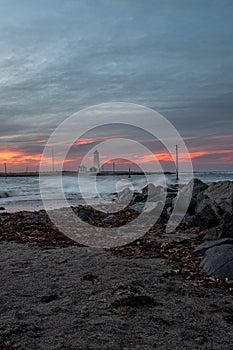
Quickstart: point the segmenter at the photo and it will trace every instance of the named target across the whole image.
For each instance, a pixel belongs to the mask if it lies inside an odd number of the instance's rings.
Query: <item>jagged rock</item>
[[[191,186],[192,188],[192,195],[195,199],[199,195],[209,187],[207,184],[196,178],[192,179],[194,180],[191,180],[189,184],[185,186]],[[185,187],[182,189],[185,190]]]
[[[233,213],[227,213],[229,212],[225,213],[222,219],[222,231],[220,235],[221,238],[228,237],[229,237],[233,238]]]
[[[204,256],[201,262],[200,266],[207,274],[216,278],[223,279],[233,279],[233,244],[221,244],[223,245],[218,245],[211,248],[206,251]]]
[[[197,201],[195,197],[192,197],[187,211],[190,216],[195,215],[197,203]]]
[[[227,212],[232,212],[233,210],[233,182],[231,181],[222,181],[220,182],[214,183],[209,186],[207,190],[204,191],[204,198],[199,204],[197,208],[197,212],[199,213],[206,209],[207,208],[211,208],[215,213],[218,218],[221,219],[222,215],[226,213]]]
[[[151,200],[151,198],[164,195],[164,188],[162,186],[158,186],[156,187],[152,184],[151,183],[149,184],[142,189],[142,195],[144,196],[148,196],[148,199]]]
[[[205,191],[208,187],[209,186],[200,180],[195,178],[194,178],[187,184],[183,186],[179,193],[180,196],[184,195],[185,196],[191,196],[191,194],[193,198],[197,198],[198,194],[199,196],[201,192]]]
[[[212,228],[205,236],[204,238],[207,240],[213,240],[221,238],[233,238],[233,213],[225,213],[222,218],[220,222],[220,225]],[[197,215],[200,216],[200,214]]]
[[[204,210],[196,214],[193,218],[190,225],[197,226],[201,229],[212,228],[218,225],[219,224],[219,220],[215,214],[215,213],[210,207],[206,207]]]
[[[121,203],[125,203],[126,205],[130,203],[133,197],[133,191],[131,190],[127,187],[128,188],[126,188],[118,194],[118,201]]]
[[[197,203],[199,204],[204,198],[204,192],[205,191],[201,192],[196,196]]]
[[[189,215],[195,215],[198,202],[197,198],[202,192],[208,188],[208,185],[198,179],[192,179],[189,183],[183,186],[179,193],[177,197],[173,199],[173,206],[174,208],[178,200],[182,200],[182,197],[186,202],[190,197],[190,201],[189,206],[187,211]]]

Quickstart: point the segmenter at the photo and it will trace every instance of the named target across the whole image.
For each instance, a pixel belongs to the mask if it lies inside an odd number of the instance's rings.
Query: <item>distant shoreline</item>
[[[95,176],[93,175],[102,176],[117,176],[124,175],[129,176],[127,175],[134,176],[142,176],[146,174],[149,175],[154,175],[152,174],[161,175],[174,175],[177,173],[168,171],[164,172],[148,172],[144,173],[139,171],[132,171],[131,169],[130,173],[127,171],[103,171],[99,173],[94,173],[88,172],[84,173],[80,173],[77,171],[70,171],[66,170],[62,172],[63,175],[73,176],[72,175],[90,176],[88,175]],[[36,171],[34,172],[9,172],[5,174],[4,172],[0,172],[0,178],[11,177],[29,177],[50,176],[58,176],[62,173],[58,171],[52,172],[53,171],[43,172]],[[232,173],[231,171],[213,170],[210,171],[207,170],[203,171],[194,171],[193,174],[197,174],[204,173],[208,174],[225,173],[225,174]],[[184,173],[180,172],[180,175]]]
[[[35,172],[14,172],[10,173],[0,173],[0,177],[28,177],[49,176],[57,176],[62,174],[58,172],[41,172],[43,173]],[[129,175],[129,172],[125,171],[114,171],[116,172],[110,171],[103,171],[105,172],[97,173],[88,173],[90,172],[84,173],[80,173],[81,176],[95,175],[99,176],[103,176],[124,175]],[[64,175],[77,175],[80,174],[76,171],[64,171],[61,173]],[[154,173],[156,172],[148,172],[145,174],[162,174],[169,175],[176,174],[173,172],[167,172],[161,173],[163,172]],[[144,175],[144,173],[142,172],[135,171],[131,171],[130,175],[133,176],[138,175]]]

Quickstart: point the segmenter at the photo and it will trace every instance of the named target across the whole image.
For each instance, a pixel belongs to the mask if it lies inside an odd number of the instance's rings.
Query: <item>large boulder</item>
[[[233,238],[233,212],[230,213],[228,212],[224,214],[221,221],[221,225],[219,227],[219,233],[220,231],[219,237],[222,238],[229,237]]]
[[[202,212],[207,208],[211,208],[215,214],[220,220],[222,217],[226,212],[231,213],[233,210],[233,182],[231,181],[222,181],[220,182],[214,183],[209,186],[204,192],[204,197],[202,201],[198,204],[197,211],[198,213]]]
[[[147,197],[147,200],[151,201],[151,199],[160,197],[164,196],[164,187],[160,185],[158,186],[154,186],[154,185],[150,183],[142,189],[142,195],[145,197]]]
[[[189,187],[188,186],[192,188],[192,196],[195,198],[197,198],[200,194],[201,193],[207,189],[208,187],[208,185],[199,179],[195,178],[193,179],[192,179],[188,185],[185,186]],[[182,189],[185,190],[185,187]]]
[[[227,278],[229,279],[233,279],[233,244],[223,244],[219,245],[216,245],[206,251],[200,265],[201,267],[207,274],[216,278],[223,279]]]
[[[187,184],[183,186],[180,192],[180,195],[189,196],[191,195],[193,198],[197,198],[197,197],[201,192],[205,191],[208,187],[208,185],[200,180],[196,178],[194,178]]]
[[[134,193],[133,192],[130,188],[127,187],[123,189],[118,195],[118,201],[123,204],[127,205],[132,201]]]
[[[201,180],[194,178],[187,184],[183,186],[179,193],[177,197],[173,199],[173,208],[176,204],[178,199],[180,202],[182,199],[186,202],[189,198],[189,206],[187,211],[189,215],[195,215],[196,211],[196,208],[198,204],[198,199],[203,192],[204,191],[208,188],[208,185],[201,181]]]
[[[200,212],[193,216],[190,222],[191,226],[199,227],[201,229],[213,228],[219,224],[219,220],[215,213],[211,208],[207,206]]]
[[[227,213],[229,212],[225,213],[220,221],[220,223],[218,226],[214,227],[205,235],[204,239],[209,240],[214,240],[224,238],[233,238],[233,213]],[[201,214],[200,212],[197,216]]]

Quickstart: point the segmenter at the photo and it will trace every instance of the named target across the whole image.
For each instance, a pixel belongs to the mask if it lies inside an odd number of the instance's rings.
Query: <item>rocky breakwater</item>
[[[158,223],[166,225],[170,219],[177,201],[181,203],[186,201],[191,198],[187,211],[183,218],[182,223],[187,225],[188,229],[193,228],[197,228],[199,232],[206,232],[203,236],[203,243],[197,247],[193,253],[194,255],[198,254],[202,257],[200,266],[204,272],[211,276],[221,279],[233,279],[233,181],[222,181],[208,185],[198,179],[193,179],[186,185],[182,186],[178,192],[178,186],[173,185],[165,189],[161,186],[155,187],[151,184],[145,187],[141,193],[134,193],[131,197],[129,207],[140,214],[143,211],[152,214],[158,210],[158,207],[162,208]],[[125,190],[119,196],[119,198],[126,198],[130,199],[128,191],[128,198]]]
[[[223,278],[233,279],[233,182],[229,181],[225,181],[223,182],[213,183],[203,192],[201,201],[197,204],[196,213],[193,218],[192,225],[200,225],[201,228],[207,228],[209,229],[208,233],[204,236],[204,242],[195,249],[195,254],[200,254],[203,256],[200,267],[208,274],[216,278],[224,279]]]

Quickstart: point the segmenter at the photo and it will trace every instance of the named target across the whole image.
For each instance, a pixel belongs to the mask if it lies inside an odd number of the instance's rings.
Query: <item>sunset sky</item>
[[[140,104],[156,110],[169,120],[177,129],[184,139],[190,152],[195,170],[233,170],[233,0],[46,0],[0,0],[0,171],[4,171],[4,162],[10,171],[37,170],[44,147],[52,131],[69,116],[85,107],[101,103],[120,101]],[[65,169],[75,169],[82,156],[89,148],[98,149],[98,143],[109,137],[130,136],[148,145],[168,170],[175,168],[169,156],[160,144],[137,130],[129,130],[120,125],[114,128],[110,125],[83,137],[72,149],[65,165]],[[113,157],[129,158],[141,164],[152,161],[149,156],[139,160],[134,155],[114,152]]]

